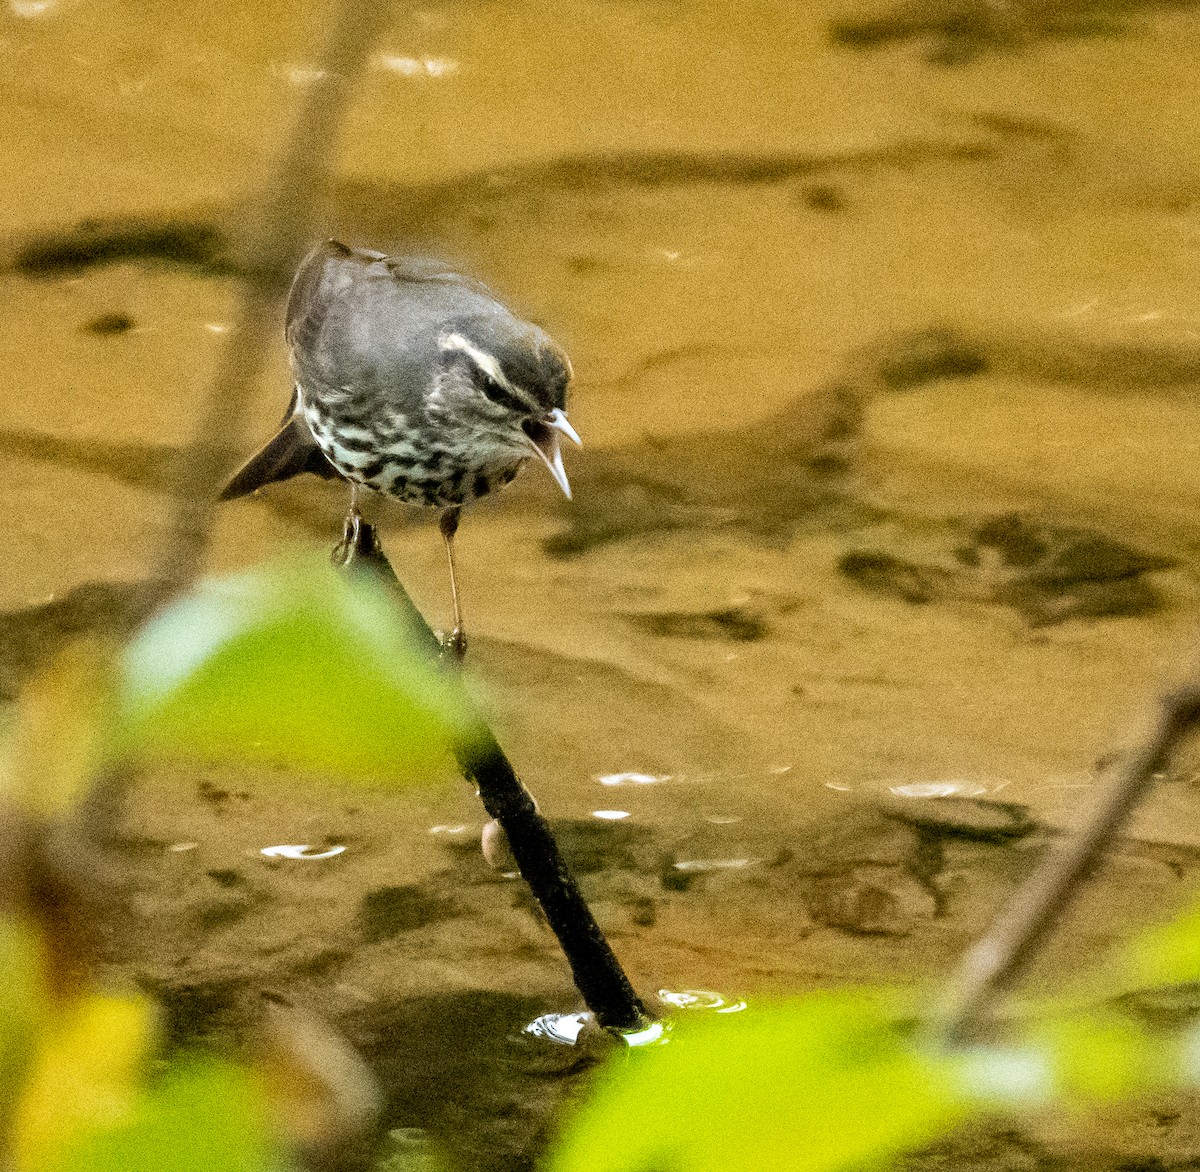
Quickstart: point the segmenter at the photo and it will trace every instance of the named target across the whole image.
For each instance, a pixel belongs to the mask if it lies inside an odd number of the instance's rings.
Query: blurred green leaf
[[[0,1009],[0,1102],[13,1102],[15,1081],[30,1053],[36,1029],[44,1011],[45,994],[42,985],[42,960],[36,934],[26,926],[4,916],[0,921],[0,988],[3,992],[3,1003]]]
[[[1099,1012],[1048,1020],[1034,1031],[1032,1041],[1046,1055],[1056,1095],[1069,1105],[1128,1098],[1162,1086],[1175,1078],[1178,1067],[1175,1047],[1152,1035],[1133,1021],[1107,1012]]]
[[[153,756],[190,756],[217,761],[257,761],[288,764],[360,778],[411,780],[437,773],[443,767],[448,742],[462,722],[454,683],[423,658],[382,588],[362,579],[352,580],[323,563],[292,561],[208,582],[152,620],[132,642],[125,653],[121,744]]]
[[[1171,921],[1153,925],[1140,931],[1116,950],[1112,958],[1092,980],[1101,994],[1110,996],[1141,989],[1200,982],[1200,901]]]
[[[122,1125],[84,1136],[45,1172],[287,1172],[290,1166],[268,1116],[265,1095],[254,1076],[228,1063],[206,1060],[190,1062],[171,1071],[160,1084],[144,1094]]]
[[[755,1172],[765,1169],[828,1172],[878,1161],[928,1142],[970,1113],[967,1098],[958,1090],[953,1065],[935,1055],[925,1055],[903,1044],[881,1000],[861,992],[838,992],[753,1008],[732,1018],[676,1021],[663,1044],[631,1051],[603,1073],[590,1100],[579,1111],[561,1139],[552,1166],[555,1172]]]

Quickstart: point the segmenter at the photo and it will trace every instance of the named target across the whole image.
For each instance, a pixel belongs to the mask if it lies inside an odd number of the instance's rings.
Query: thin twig
[[[1005,907],[984,936],[963,957],[931,1026],[936,1041],[946,1043],[968,1040],[985,1019],[990,1002],[1004,989],[1011,986],[1025,971],[1103,853],[1146,792],[1154,773],[1162,768],[1188,730],[1200,720],[1200,667],[1197,663],[1182,684],[1160,695],[1145,718],[1131,750],[1124,751],[1106,772],[1110,778],[1094,811],[1063,848],[1052,853]]]
[[[239,306],[212,388],[197,421],[193,438],[180,457],[176,478],[173,512],[155,575],[172,594],[196,577],[207,548],[215,500],[231,449],[236,450],[252,389],[264,369],[277,328],[276,309],[305,248],[310,243],[338,133],[356,82],[388,7],[365,0],[343,0],[337,7],[330,38],[319,60],[282,157],[261,198],[243,252],[245,259]]]
[[[550,829],[482,715],[472,710],[469,733],[458,740],[453,748],[464,776],[475,785],[486,810],[503,828],[519,871],[538,902],[568,961],[577,989],[601,1026],[617,1030],[634,1030],[645,1026],[651,1018],[601,931],[560,852]],[[373,575],[387,587],[424,652],[432,657],[442,657],[443,647],[409,597],[380,548],[372,525],[362,521],[339,548],[344,568]]]

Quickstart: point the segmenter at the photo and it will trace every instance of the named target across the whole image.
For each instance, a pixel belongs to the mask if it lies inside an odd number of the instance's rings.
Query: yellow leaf
[[[107,1130],[123,1123],[137,1102],[144,1062],[158,1034],[154,1004],[143,997],[106,995],[92,993],[62,1007],[61,1014],[47,1024],[18,1093],[14,1116],[12,1146],[14,1172],[36,1172],[50,1166],[62,1150],[90,1133]]]
[[[112,704],[111,669],[113,657],[108,647],[92,639],[71,644],[30,681],[22,693],[0,762],[0,795],[30,817],[46,820],[73,809],[87,793],[107,744]]]

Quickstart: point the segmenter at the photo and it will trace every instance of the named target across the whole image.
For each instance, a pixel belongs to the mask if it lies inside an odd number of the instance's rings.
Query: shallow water
[[[353,110],[325,223],[349,243],[437,252],[480,275],[565,344],[578,372],[570,413],[587,446],[568,455],[573,505],[537,469],[466,517],[458,549],[477,686],[521,772],[562,834],[639,989],[709,991],[731,999],[880,973],[914,979],[936,973],[983,923],[1050,832],[1076,821],[1094,788],[1091,768],[1143,697],[1194,641],[1200,540],[1200,295],[1193,271],[1200,230],[1192,53],[1200,21],[1189,5],[1011,5],[1003,27],[896,19],[876,48],[837,44],[829,30],[884,11],[846,4],[679,4],[424,4],[385,32]],[[318,19],[297,3],[187,6],[9,1],[0,18],[0,152],[7,161],[0,282],[8,392],[0,419],[0,505],[9,559],[0,605],[18,611],[90,582],[136,582],[148,571],[166,516],[164,468],[188,429],[231,319],[234,285],[215,265],[138,259],[48,276],[21,270],[22,247],[86,220],[204,225],[221,251],[310,78]],[[553,946],[515,886],[487,870],[475,851],[483,814],[461,784],[421,799],[304,788],[288,777],[197,778],[157,777],[129,812],[123,940],[112,961],[169,994],[185,1032],[225,1020],[234,989],[281,983],[339,1022],[385,1080],[390,1126],[497,1127],[504,1097],[524,1122],[496,1149],[518,1164],[558,1091],[509,1086],[508,1034],[543,1013],[577,1009]],[[1177,895],[1200,841],[1193,773],[1182,766],[1138,815],[1139,837],[1075,932],[1088,948]],[[297,481],[222,511],[213,564],[240,567],[289,543],[332,544],[345,501],[333,485]],[[895,807],[944,795],[1023,804],[1039,829],[1007,843],[942,827],[937,866]],[[384,503],[375,510],[392,561],[435,626],[448,622],[442,551],[432,524]],[[1050,584],[979,537],[982,521],[1016,511],[1061,567],[1098,533],[1121,548]],[[475,1041],[469,1078],[457,1053],[436,1069],[462,1099],[432,1108],[404,1064],[466,1031]],[[57,628],[23,616],[0,628],[6,695]],[[256,401],[248,447],[272,428],[288,392],[281,346]],[[841,573],[848,555],[869,555],[869,575]],[[1122,555],[1152,567],[1124,576]]]

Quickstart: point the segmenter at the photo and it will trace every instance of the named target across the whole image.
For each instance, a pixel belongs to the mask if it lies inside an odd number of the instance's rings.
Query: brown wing
[[[292,417],[261,450],[249,459],[233,476],[220,494],[219,499],[223,501],[245,496],[270,483],[286,480],[306,472],[330,479],[337,479],[340,475],[320,450],[303,418],[297,415]]]

